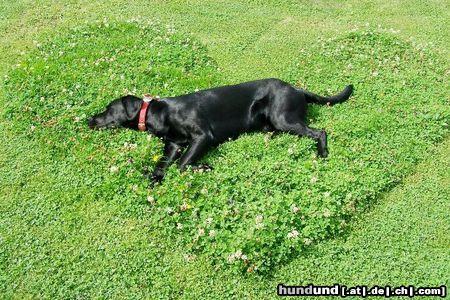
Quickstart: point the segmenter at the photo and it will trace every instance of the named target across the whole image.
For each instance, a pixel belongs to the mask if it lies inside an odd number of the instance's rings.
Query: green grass
[[[223,293],[234,295],[238,298],[275,298],[276,284],[281,283],[293,285],[324,284],[331,285],[338,283],[354,286],[364,284],[371,286],[378,285],[398,286],[408,284],[419,286],[431,286],[450,285],[449,254],[447,250],[450,244],[447,232],[450,226],[448,215],[449,205],[449,169],[450,163],[448,152],[449,140],[430,150],[431,157],[417,166],[418,173],[411,176],[385,196],[380,198],[375,206],[368,212],[359,216],[352,224],[349,233],[314,246],[303,256],[297,258],[281,268],[271,278],[236,278],[227,273],[205,276],[204,273],[211,274],[211,268],[205,267],[199,272],[199,266],[207,265],[207,260],[203,258],[198,262],[183,270],[183,280],[188,281],[189,290],[184,291],[186,298],[207,298],[209,294],[220,298]]]
[[[171,3],[129,5],[71,2],[63,11],[67,18],[57,18],[60,5],[44,2],[34,5],[19,2],[5,6],[0,25],[7,29],[1,46],[7,55],[0,62],[4,67],[24,63],[10,70],[2,92],[3,111],[0,165],[2,170],[0,283],[6,297],[98,297],[183,296],[187,298],[231,295],[257,297],[274,295],[276,283],[343,283],[440,285],[448,275],[448,213],[448,142],[444,142],[434,159],[415,167],[447,133],[449,112],[446,73],[448,36],[435,33],[434,28],[445,25],[445,1],[425,7],[417,3],[391,8],[386,16],[375,12],[389,5],[381,2],[377,8],[328,2],[300,6],[296,4],[270,5],[211,2],[193,6]],[[141,166],[154,164],[152,157],[160,153],[161,143],[136,132],[116,131],[89,132],[84,126],[85,118],[125,90],[176,94],[207,86],[275,75],[322,93],[333,93],[352,81],[357,89],[351,102],[331,108],[313,107],[310,117],[313,126],[326,128],[330,135],[330,158],[325,161],[314,158],[313,142],[284,134],[271,139],[261,134],[248,135],[220,147],[206,158],[216,169],[208,174],[180,173],[172,167],[163,185],[149,192],[140,174]],[[416,169],[418,173],[386,197],[379,196]],[[227,264],[228,255],[242,249],[249,259]],[[151,15],[136,15],[147,8],[158,21],[146,29],[140,28]],[[217,233],[216,237],[202,236],[194,243],[199,228]],[[258,275],[242,275],[235,272],[258,266]],[[254,230],[256,215],[263,216],[264,230]],[[54,19],[59,28],[67,28],[56,34],[45,20]],[[294,229],[300,232],[298,239],[286,239],[287,233]],[[81,25],[77,18],[81,15],[96,25]],[[158,201],[152,208],[146,201],[148,194]],[[361,219],[347,228],[346,223],[355,215]],[[396,231],[402,231],[402,238],[393,246]],[[300,208],[300,217],[291,213],[293,204]],[[415,14],[414,23],[400,16]],[[193,206],[186,211],[180,207],[184,202]],[[123,24],[133,16],[140,21]],[[400,265],[406,265],[408,272],[402,274]],[[319,24],[315,17],[329,17]],[[365,213],[366,206],[374,206],[373,211]],[[13,56],[28,48],[20,58]],[[402,32],[383,29],[392,26]],[[111,172],[111,166],[118,167],[118,173]],[[182,230],[175,229],[178,222],[184,226]],[[378,22],[365,25],[373,17]],[[17,14],[26,6],[23,16]],[[212,217],[212,224],[203,223]],[[176,213],[167,214],[168,207]],[[408,215],[401,212],[410,207]]]

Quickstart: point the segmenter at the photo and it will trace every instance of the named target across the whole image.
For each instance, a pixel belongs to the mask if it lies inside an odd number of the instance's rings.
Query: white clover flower
[[[113,173],[117,173],[119,170],[120,169],[116,166],[111,166],[110,168],[110,172]]]
[[[183,224],[179,223],[177,223],[176,228],[179,230],[183,229]]]
[[[288,239],[294,239],[298,237],[299,233],[298,231],[294,229],[295,230],[293,230],[287,234]]]
[[[312,240],[308,238],[305,238],[304,241],[305,246],[306,245],[310,245],[312,242]]]
[[[153,196],[149,196],[148,195],[147,200],[150,204],[154,204],[155,202],[154,197]]]
[[[241,251],[240,249],[236,251],[234,255],[235,255],[236,258],[241,258],[242,254],[242,249]]]
[[[33,125],[31,125],[30,128],[31,131],[34,131],[36,127]]]
[[[231,254],[227,257],[227,261],[230,263],[233,263],[234,262],[236,258],[234,254],[235,253]]]
[[[215,237],[216,235],[216,231],[214,230],[210,230],[209,235],[209,237]]]
[[[324,197],[328,198],[329,196],[330,198],[331,193],[329,192],[324,192]]]
[[[328,217],[327,218],[331,216],[331,211],[327,208],[326,208],[323,213],[324,217]]]
[[[317,177],[313,176],[310,181],[310,182],[314,184],[315,183],[317,182]]]
[[[263,216],[261,215],[257,215],[255,219],[256,223],[261,223],[263,219]]]
[[[262,229],[264,226],[263,222],[262,224],[263,218],[263,216],[261,215],[257,215],[255,219],[255,228],[258,229]]]
[[[208,225],[212,224],[213,220],[210,216],[209,219],[208,217],[205,221],[207,225],[208,223]]]
[[[292,207],[292,211],[295,215],[300,209],[295,205],[293,205]]]
[[[203,188],[200,192],[205,195],[205,194],[209,193],[208,192],[207,188]]]
[[[292,148],[288,148],[288,154],[290,155],[294,154],[294,149]]]
[[[205,234],[205,230],[203,228],[199,228],[198,230],[198,234],[199,236],[203,236]]]
[[[243,260],[247,260],[247,256],[245,255],[241,255],[241,259]]]
[[[182,211],[186,211],[188,208],[188,204],[186,203],[182,203],[184,204],[180,205],[180,210]]]

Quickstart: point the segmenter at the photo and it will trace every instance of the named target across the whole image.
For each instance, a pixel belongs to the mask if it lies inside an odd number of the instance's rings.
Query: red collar
[[[140,109],[139,116],[138,127],[139,131],[145,131],[146,129],[146,117],[148,108],[151,101],[155,99],[155,97],[154,97],[149,94],[144,94],[144,96],[142,104]]]

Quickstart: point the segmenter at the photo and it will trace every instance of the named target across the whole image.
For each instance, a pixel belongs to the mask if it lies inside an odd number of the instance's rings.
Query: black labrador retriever
[[[304,90],[298,89],[283,81],[276,79],[265,79],[238,84],[208,89],[185,95],[157,100],[145,101],[141,98],[130,95],[119,98],[110,103],[104,112],[98,114],[89,119],[89,128],[111,128],[122,127],[138,130],[145,130],[164,140],[165,144],[163,157],[158,163],[151,176],[151,183],[159,182],[163,179],[166,168],[173,162],[178,159],[179,168],[183,170],[190,165],[194,168],[203,168],[195,164],[209,148],[236,137],[245,132],[260,131],[266,132],[277,131],[287,132],[302,136],[307,136],[317,141],[319,156],[328,157],[327,136],[325,131],[312,128],[306,125],[305,121],[307,109],[307,103],[313,103],[331,105],[342,102],[348,99],[352,93],[354,87],[350,84],[340,94],[330,97],[323,97]]]

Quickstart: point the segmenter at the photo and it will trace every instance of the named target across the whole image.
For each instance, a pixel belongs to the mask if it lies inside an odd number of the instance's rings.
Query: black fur
[[[152,182],[158,182],[162,180],[166,169],[172,162],[178,159],[178,165],[182,171],[189,165],[199,167],[194,165],[209,149],[231,138],[235,138],[244,132],[261,131],[279,131],[292,133],[301,136],[307,136],[317,141],[319,156],[328,157],[327,138],[325,131],[312,128],[306,125],[305,120],[307,109],[307,103],[327,104],[331,105],[345,101],[349,98],[353,90],[353,85],[347,86],[340,94],[330,97],[323,97],[304,90],[298,89],[283,81],[276,79],[265,79],[233,85],[214,88],[176,97],[165,98],[151,102],[148,109],[146,121],[147,131],[163,139],[165,143],[163,158],[159,161],[152,175]],[[137,130],[138,118],[142,99],[134,96],[129,95],[118,99],[109,104],[105,111],[92,117],[89,121],[90,128],[101,128],[124,127]]]

